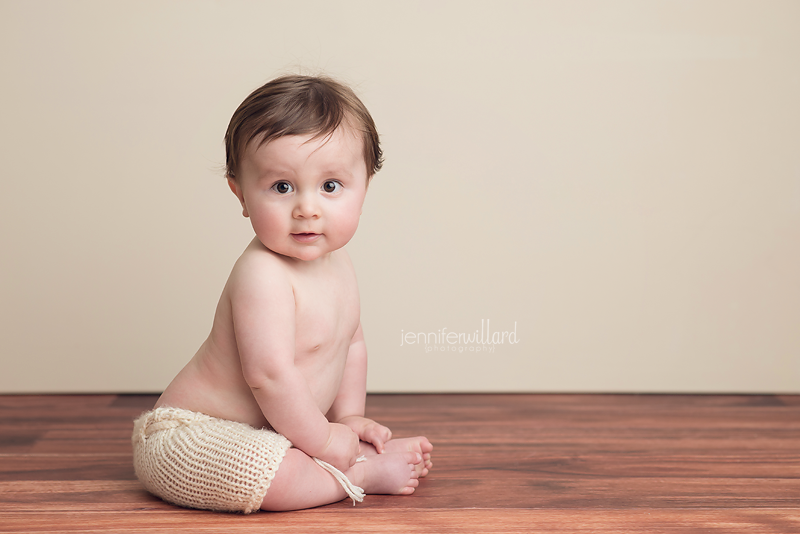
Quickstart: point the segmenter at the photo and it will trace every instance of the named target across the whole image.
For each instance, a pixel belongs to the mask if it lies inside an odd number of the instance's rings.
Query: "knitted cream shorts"
[[[292,443],[282,435],[270,430],[260,430],[243,423],[229,421],[190,411],[174,408],[158,408],[143,414],[135,421],[132,439],[135,473],[147,490],[166,501],[186,507],[224,511],[237,511],[248,513],[258,510],[286,452]]]

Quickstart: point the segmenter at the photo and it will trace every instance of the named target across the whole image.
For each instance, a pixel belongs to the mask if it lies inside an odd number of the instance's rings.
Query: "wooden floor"
[[[410,497],[369,496],[354,508],[349,501],[300,512],[246,516],[179,509],[148,495],[136,480],[131,464],[130,438],[133,417],[152,406],[155,396],[0,396],[0,532],[226,532],[314,533],[519,532],[604,533],[621,532],[800,533],[800,396],[485,395],[374,395],[368,399],[368,415],[392,427],[396,436],[425,435],[434,443],[434,470]]]

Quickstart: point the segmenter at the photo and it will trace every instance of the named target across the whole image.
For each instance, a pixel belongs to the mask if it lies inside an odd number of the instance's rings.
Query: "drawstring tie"
[[[365,494],[364,490],[360,487],[353,484],[348,479],[343,473],[333,466],[315,457],[314,456],[314,461],[321,467],[330,473],[340,484],[344,489],[347,494],[353,501],[353,505],[355,506],[356,502],[362,502],[364,498]],[[367,461],[366,457],[363,455],[356,459],[356,462]]]

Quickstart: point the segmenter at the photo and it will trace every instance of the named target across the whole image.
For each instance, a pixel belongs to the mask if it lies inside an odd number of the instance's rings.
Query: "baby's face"
[[[349,128],[339,127],[329,139],[311,139],[314,135],[281,137],[270,141],[261,147],[249,146],[244,156],[237,181],[230,181],[231,188],[241,201],[245,216],[249,217],[256,234],[263,245],[278,254],[306,261],[312,261],[344,246],[353,236],[356,231],[367,189],[367,172],[363,152],[363,142]]]

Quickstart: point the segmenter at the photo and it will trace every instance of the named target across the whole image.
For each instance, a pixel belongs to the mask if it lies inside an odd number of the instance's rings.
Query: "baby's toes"
[[[418,470],[418,466],[424,466],[424,461],[419,453],[413,452],[404,453],[404,458],[409,466],[413,476],[416,478],[416,474]]]
[[[409,462],[409,466],[411,469],[413,478],[417,478],[423,476],[427,474],[425,467],[425,461],[419,453],[409,453],[409,458],[413,457],[417,461]]]
[[[419,485],[419,480],[413,472],[412,474],[412,478],[409,479],[405,487],[400,492],[400,494],[405,495],[409,495],[413,494],[415,490]]]
[[[422,462],[417,464],[413,465],[414,473],[415,477],[424,477],[427,475],[428,471],[425,467],[423,463]]]
[[[433,463],[430,459],[430,455],[425,455],[429,457],[423,460],[418,466],[419,477],[424,477],[428,475],[429,471],[433,468]]]
[[[431,443],[426,437],[422,436],[418,436],[412,439],[416,448],[421,454],[429,456],[433,449],[433,445]]]

